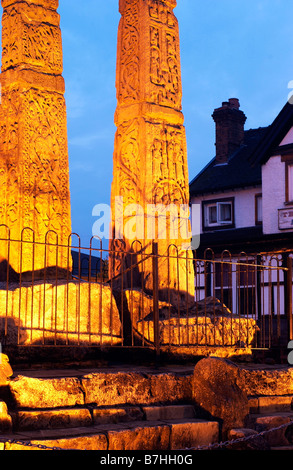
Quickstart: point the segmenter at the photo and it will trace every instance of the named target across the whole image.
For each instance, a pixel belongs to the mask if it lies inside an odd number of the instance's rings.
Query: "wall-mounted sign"
[[[293,208],[289,208],[287,209],[279,209],[279,229],[282,230],[289,229],[293,230]]]

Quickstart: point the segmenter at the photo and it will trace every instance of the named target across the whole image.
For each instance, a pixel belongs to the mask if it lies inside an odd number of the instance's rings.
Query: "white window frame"
[[[208,201],[204,201],[204,227],[207,228],[226,226],[229,225],[230,227],[233,223],[233,200],[228,200],[224,201],[214,202],[209,203]],[[229,205],[231,209],[231,216],[230,220],[221,220],[221,207],[225,205]],[[209,209],[213,207],[216,207],[217,211],[217,221],[215,222],[210,222],[209,219]]]

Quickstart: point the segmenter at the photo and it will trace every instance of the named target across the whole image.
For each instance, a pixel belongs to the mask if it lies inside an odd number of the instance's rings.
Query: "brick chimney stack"
[[[244,113],[240,109],[240,104],[238,98],[230,98],[228,102],[223,102],[222,107],[215,109],[212,116],[216,124],[216,163],[226,163],[235,150],[236,150],[243,144],[244,138],[244,125],[247,119]]]

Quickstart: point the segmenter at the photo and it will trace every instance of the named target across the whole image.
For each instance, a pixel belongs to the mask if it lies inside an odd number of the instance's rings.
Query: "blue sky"
[[[241,106],[247,117],[246,129],[269,125],[285,104],[289,91],[288,82],[293,79],[293,2],[286,0],[179,0],[175,11],[180,26],[183,91],[183,109],[187,134],[189,177],[190,181],[214,155],[215,130],[211,115],[213,110],[231,97],[239,98]],[[118,0],[60,0],[59,10],[63,37],[64,73],[66,84],[72,217],[72,229],[81,235],[83,245],[88,244],[95,219],[92,215],[92,208],[99,203],[109,204],[112,178],[112,163],[115,131],[114,116],[116,105],[115,79],[117,30],[120,16],[118,12]]]

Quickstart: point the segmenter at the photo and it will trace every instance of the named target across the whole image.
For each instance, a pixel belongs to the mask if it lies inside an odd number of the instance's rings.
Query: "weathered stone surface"
[[[196,415],[194,407],[191,405],[171,405],[167,406],[153,406],[143,407],[144,415],[145,413],[146,420],[150,421],[167,420],[182,420],[190,418],[195,418]]]
[[[169,426],[162,425],[152,426],[147,426],[143,425],[140,427],[136,425],[133,429],[124,429],[118,432],[116,431],[108,431],[109,450],[133,450],[131,451],[140,450],[169,450],[170,429]]]
[[[236,347],[234,346],[252,346],[254,343],[257,327],[255,320],[250,318],[223,317],[219,316],[212,317],[199,316],[179,317],[175,315],[169,319],[160,320],[160,340],[162,345],[182,346],[187,345]],[[154,342],[154,327],[153,320],[144,319],[137,322],[137,330],[140,335],[145,337],[149,341]]]
[[[292,411],[292,396],[268,396],[264,397],[260,396],[262,397],[258,397],[258,413],[264,414],[267,413],[287,411]]]
[[[68,154],[66,119],[66,108],[64,96],[62,45],[59,15],[56,11],[58,5],[57,1],[32,0],[25,2],[18,0],[11,2],[3,0],[2,35],[2,47],[1,100],[0,117],[1,127],[0,154],[6,157],[1,160],[1,173],[2,195],[0,206],[0,225],[5,224],[9,227],[11,239],[15,240],[32,241],[34,232],[34,240],[42,243],[34,245],[27,243],[22,243],[22,256],[20,256],[20,243],[11,242],[8,255],[8,244],[2,242],[0,256],[1,267],[0,275],[6,279],[6,263],[9,257],[9,265],[15,273],[26,273],[56,266],[65,270],[71,267],[70,251],[66,247],[71,230]],[[46,235],[50,231],[46,241],[53,245],[47,247],[46,256],[44,243]],[[57,249],[53,246],[57,240],[65,247]],[[2,227],[1,237],[5,232]]]
[[[216,358],[207,358],[199,361],[195,366],[193,378],[193,398],[203,411],[209,413],[213,418],[218,419],[222,426],[222,430],[224,434],[231,428],[242,427],[249,412],[248,400],[247,396],[240,387],[241,383],[240,372],[239,368],[231,362],[227,360]]]
[[[6,403],[2,401],[0,401],[0,433],[3,432],[8,432],[12,430],[12,419],[8,412],[8,409]]]
[[[258,436],[258,432],[252,429],[246,428],[240,428],[236,429],[232,429],[228,431],[228,440],[235,441],[233,440],[247,438],[251,435],[251,439],[236,443],[231,442],[226,448],[230,450],[270,450],[270,446],[263,436]]]
[[[261,416],[256,418],[255,423],[255,428],[257,432],[261,432],[270,430],[286,424],[292,421],[292,415],[279,414],[273,415],[267,416]],[[275,431],[268,433],[265,438],[270,446],[285,446],[293,443],[293,429],[292,424]]]
[[[21,376],[19,376],[10,382],[10,389],[14,400],[19,408],[41,408],[70,407],[84,404],[84,398],[82,389],[79,380],[75,378],[47,379],[38,379]]]
[[[171,403],[178,401],[190,400],[192,393],[190,376],[185,376],[169,373],[154,374],[128,373],[102,373],[90,374],[82,378],[82,384],[84,391],[86,404],[95,403],[99,406],[112,406],[126,404],[138,405],[139,404],[153,404],[162,402]]]
[[[190,378],[189,376],[183,376],[169,373],[167,374],[158,374],[150,376],[151,382],[151,397],[153,397],[153,403],[157,403],[162,402],[168,403],[183,401],[190,401],[192,394],[192,390]]]
[[[284,367],[270,368],[241,368],[241,376],[244,390],[248,396],[280,396],[293,394],[293,368],[288,366],[282,366]]]
[[[7,355],[0,353],[0,386],[4,386],[8,384],[9,383],[9,379],[13,374],[12,368],[11,367],[9,363],[9,359]]]
[[[117,97],[118,101],[115,119],[117,128],[114,153],[114,173],[111,196],[113,242],[112,246],[114,253],[110,257],[110,275],[121,274],[122,270],[140,260],[141,247],[146,255],[152,251],[152,239],[158,241],[159,255],[165,256],[158,259],[159,289],[161,298],[167,300],[169,292],[171,301],[177,303],[188,294],[191,302],[194,297],[194,279],[193,256],[190,251],[188,259],[183,245],[190,245],[188,210],[189,196],[186,136],[181,109],[182,87],[181,78],[179,33],[178,22],[173,11],[177,3],[164,0],[160,1],[123,0],[118,7],[122,16],[119,26],[117,58]],[[125,285],[142,287],[141,273],[144,272],[144,282],[146,289],[153,290],[152,259],[148,259],[138,266],[131,276],[125,278]],[[139,205],[136,215],[139,219],[133,218],[134,205]],[[126,253],[123,260],[119,250],[124,248]],[[185,205],[186,211],[180,211],[180,205]],[[150,205],[156,205],[156,210],[150,210]],[[167,205],[169,212],[166,223]],[[170,223],[174,216],[176,223]],[[165,255],[173,255],[168,260]],[[136,222],[136,230],[132,229]]]
[[[217,299],[213,297],[208,298],[196,303],[188,309],[187,314],[186,306],[180,311],[170,303],[161,301],[159,303],[159,315],[160,341],[162,346],[166,345],[175,346],[202,346],[241,347],[241,348],[253,346],[258,328],[256,321],[251,318],[239,318],[238,316],[232,315],[229,309]],[[153,304],[153,297],[145,294],[140,289],[124,290],[124,307],[129,311],[134,329],[140,337],[150,342],[154,342]]]
[[[58,286],[54,283],[46,283],[38,282],[33,285],[25,283],[20,290],[17,284],[10,285],[7,298],[7,290],[0,290],[0,311],[3,318],[0,322],[0,339],[1,337],[1,330],[4,326],[4,319],[8,318],[8,334],[5,339],[7,344],[17,344],[19,338],[20,344],[38,344],[49,343],[64,344],[68,343],[73,344],[77,343],[107,345],[116,345],[121,343],[121,324],[118,310],[110,287],[105,285],[71,282],[67,284],[59,281]]]
[[[215,315],[223,317],[224,316],[231,316],[232,312],[231,311],[225,304],[220,302],[220,300],[215,297],[211,296],[209,296],[199,301],[195,302],[193,307],[189,310],[193,313],[193,312],[200,316],[203,315]]]
[[[194,448],[198,446],[202,446],[212,444],[218,442],[219,436],[219,425],[217,422],[198,420],[193,421],[195,422],[183,422],[175,424],[171,424],[171,433],[170,448],[171,450],[184,449],[189,449]]]
[[[153,297],[145,293],[139,289],[126,289],[123,291],[124,303],[124,307],[129,311],[132,322],[135,328],[137,322],[139,322],[144,319],[147,320],[149,316],[153,317],[153,310],[154,304]],[[161,318],[168,318],[169,311],[173,312],[174,308],[170,302],[159,301],[159,313]],[[146,328],[148,328],[147,324],[148,322],[146,320]],[[147,333],[146,338],[150,340]],[[141,325],[140,329],[141,331],[142,327]]]
[[[143,414],[142,410],[138,407],[127,407],[123,408],[94,409],[92,410],[93,416],[93,420],[95,424],[109,424],[114,423],[129,422],[143,419]]]
[[[63,409],[61,410],[56,409],[48,411],[17,411],[17,429],[23,431],[29,430],[50,429],[67,428],[83,426],[88,426],[92,424],[92,418],[89,410],[85,409]]]
[[[194,358],[207,357],[213,357],[224,358],[234,360],[236,357],[238,361],[249,362],[252,360],[252,350],[250,347],[244,348],[239,348],[235,346],[225,346],[227,347],[219,346],[198,346],[194,345],[176,346],[163,345],[161,348],[161,352],[165,355],[170,357],[173,359],[178,356],[180,360],[185,359],[187,363],[189,360],[194,361]]]
[[[134,404],[148,402],[150,394],[150,380],[139,373],[100,373],[96,374],[92,374],[82,377],[82,383],[85,394],[85,403],[94,403],[100,406],[112,406],[124,404]]]

